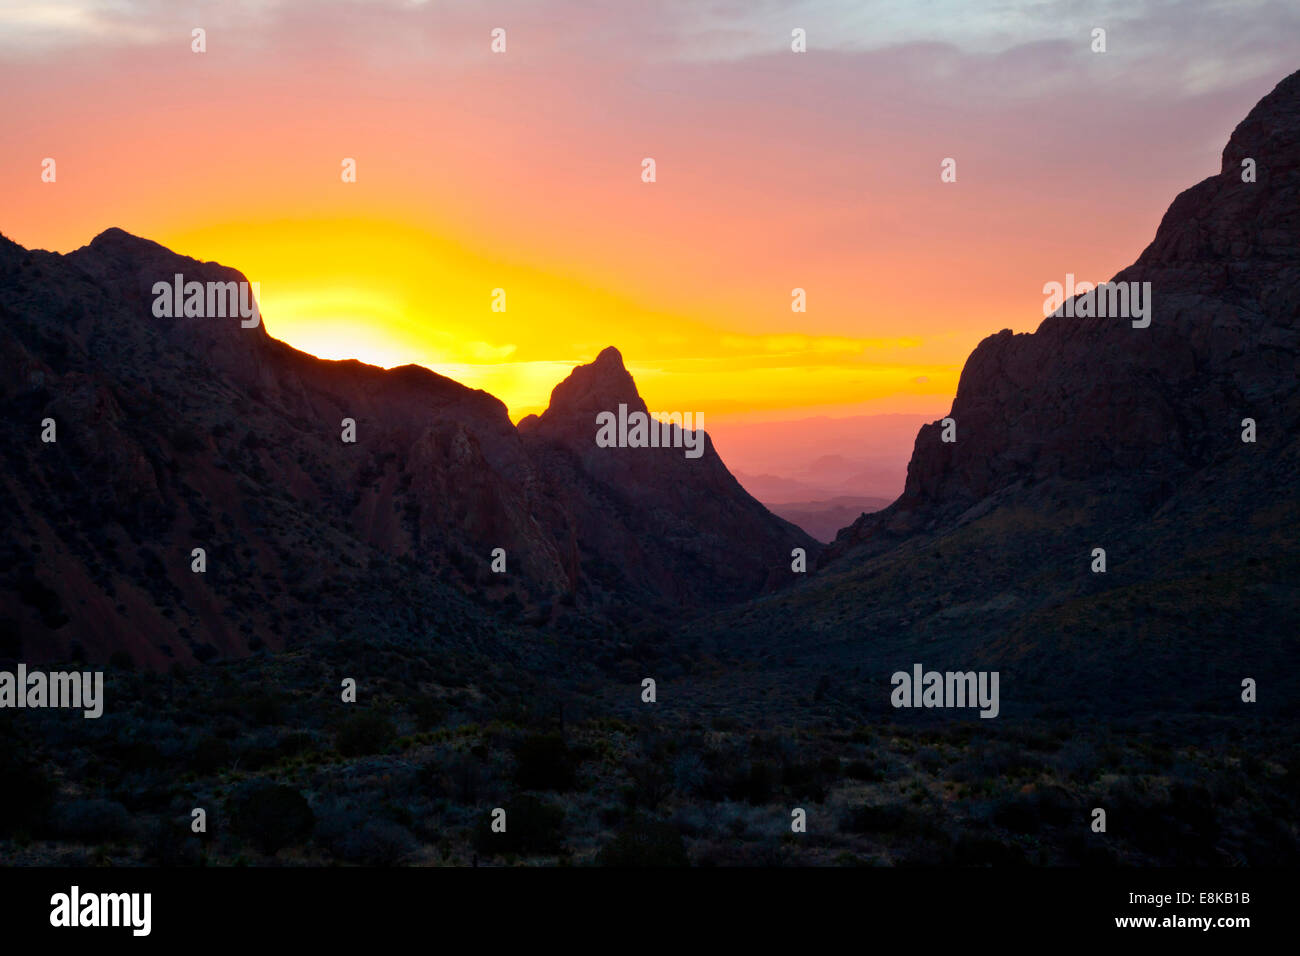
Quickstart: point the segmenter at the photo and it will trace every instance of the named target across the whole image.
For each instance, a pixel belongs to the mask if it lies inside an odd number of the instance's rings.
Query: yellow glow
[[[388,220],[328,218],[229,223],[160,236],[162,242],[180,253],[237,267],[260,286],[262,314],[268,333],[312,354],[331,359],[355,358],[384,368],[415,362],[505,401],[513,420],[545,409],[552,388],[578,364],[591,361],[604,346],[618,346],[652,410],[705,412],[720,416],[772,409],[848,406],[885,399],[884,411],[920,402],[938,407],[954,388],[961,357],[922,339],[814,335],[801,332],[751,335],[698,318],[645,307],[566,274],[560,264],[517,263],[438,236],[416,226]],[[505,290],[505,312],[492,310],[496,289]],[[792,327],[805,317],[792,315]]]

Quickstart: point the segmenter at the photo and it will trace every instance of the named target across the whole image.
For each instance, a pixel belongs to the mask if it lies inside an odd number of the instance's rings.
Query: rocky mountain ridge
[[[355,361],[326,361],[298,351],[237,319],[154,315],[155,282],[244,282],[236,270],[179,256],[157,244],[112,228],[65,257],[0,241],[0,366],[7,435],[2,479],[9,504],[0,656],[57,657],[76,652],[100,659],[121,648],[149,665],[241,654],[264,643],[273,647],[324,629],[433,630],[432,621],[477,620],[459,605],[483,605],[485,628],[498,618],[537,626],[567,616],[601,622],[671,604],[697,608],[757,594],[795,546],[818,549],[807,535],[766,511],[735,482],[708,442],[700,459],[685,459],[680,449],[597,449],[594,404],[645,406],[613,348],[558,386],[547,414],[516,429],[500,400],[416,365],[384,370]],[[392,599],[415,587],[425,623]],[[41,422],[55,421],[57,442],[41,442]],[[205,548],[207,569],[192,571],[192,549]],[[580,402],[572,398],[589,378],[600,387]],[[493,551],[504,550],[505,573],[492,572]],[[345,419],[354,421],[356,441],[344,442]]]
[[[1196,470],[1242,451],[1242,419],[1255,418],[1262,443],[1294,435],[1300,342],[1300,72],[1281,81],[1236,128],[1224,150],[1220,172],[1178,195],[1167,211],[1153,240],[1135,263],[1112,278],[1115,283],[1151,283],[1150,327],[1138,328],[1127,318],[1048,316],[1033,334],[996,333],[979,344],[965,364],[950,414],[955,423],[956,442],[944,443],[939,421],[923,427],[918,433],[903,495],[886,511],[864,516],[842,532],[824,557],[827,561],[878,539],[896,540],[918,530],[935,530],[984,513],[999,497],[1049,479],[1131,483],[1156,507]]]

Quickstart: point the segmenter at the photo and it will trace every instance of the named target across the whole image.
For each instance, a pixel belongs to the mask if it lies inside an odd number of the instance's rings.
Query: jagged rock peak
[[[559,417],[567,418],[578,415],[593,415],[601,411],[614,411],[619,404],[627,404],[630,410],[646,411],[646,407],[637,390],[634,380],[623,364],[621,353],[612,346],[602,350],[593,362],[575,367],[568,377],[553,389],[548,407],[541,417],[543,422]]]
[[[155,241],[138,236],[118,227],[109,227],[94,237],[87,247],[97,251],[128,250],[158,250],[170,253],[173,252]]]
[[[852,547],[888,535],[904,535],[981,515],[1003,497],[1054,481],[1088,484],[1110,497],[1123,492],[1154,510],[1191,475],[1241,448],[1237,429],[1245,418],[1269,414],[1277,437],[1294,433],[1294,357],[1300,354],[1300,92],[1299,71],[1284,79],[1238,124],[1224,150],[1222,171],[1181,192],[1169,206],[1149,247],[1115,281],[1146,286],[1146,325],[1139,326],[1126,315],[1077,317],[1058,312],[1046,318],[1034,334],[997,333],[980,343],[964,365],[950,415],[956,426],[955,441],[944,441],[939,423],[922,426],[916,441],[903,494],[888,510],[864,516],[842,532],[827,553],[832,560]]]
[[[1263,97],[1234,130],[1222,153],[1221,174],[1240,175],[1243,158],[1254,158],[1263,165],[1275,166],[1281,163],[1293,168],[1300,158],[1295,150],[1300,132],[1300,70],[1281,80],[1270,93]]]

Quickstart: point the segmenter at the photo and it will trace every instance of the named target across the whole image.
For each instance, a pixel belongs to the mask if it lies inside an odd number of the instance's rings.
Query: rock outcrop
[[[414,365],[384,371],[355,361],[325,361],[294,349],[235,317],[155,316],[153,287],[159,281],[244,282],[236,270],[176,255],[157,244],[112,228],[68,256],[26,250],[0,237],[0,392],[6,429],[0,480],[7,509],[0,577],[0,657],[34,660],[80,654],[101,660],[117,649],[150,666],[234,655],[328,632],[376,632],[418,640],[472,639],[502,620],[528,626],[574,615],[598,623],[663,607],[707,605],[756,595],[793,547],[817,545],[746,495],[713,452],[687,462],[679,451],[595,448],[594,406],[625,399],[643,406],[616,350],[573,372],[542,419],[516,430],[500,400]],[[57,442],[40,440],[44,420],[55,422]],[[342,441],[344,419],[355,421],[356,442]],[[492,554],[504,550],[506,573],[493,573]],[[205,550],[206,571],[193,571],[195,548]]]
[[[774,567],[788,566],[794,546],[815,555],[821,546],[795,526],[771,514],[739,485],[718,456],[707,433],[693,437],[703,443],[699,457],[688,456],[684,447],[599,447],[595,441],[598,414],[647,413],[647,408],[616,348],[604,349],[593,363],[578,367],[554,389],[546,412],[520,421],[519,430],[540,471],[558,484],[556,495],[565,501],[576,544],[588,568],[599,562],[607,586],[617,591],[649,589],[698,606],[752,596],[764,587]]]
[[[1154,511],[1190,473],[1241,449],[1242,419],[1256,419],[1262,443],[1296,434],[1295,401],[1300,348],[1300,72],[1282,81],[1237,127],[1224,150],[1220,173],[1179,194],[1167,211],[1152,242],[1135,263],[1114,277],[1114,283],[1151,283],[1150,326],[1137,329],[1129,318],[1050,315],[1033,334],[998,333],[982,341],[965,364],[951,411],[957,441],[945,444],[938,421],[920,429],[902,496],[887,510],[863,517],[842,531],[823,557],[831,561],[858,546],[880,545],[919,530],[934,530],[988,510],[1002,495],[1021,494],[1049,478],[1127,486],[1144,497]]]

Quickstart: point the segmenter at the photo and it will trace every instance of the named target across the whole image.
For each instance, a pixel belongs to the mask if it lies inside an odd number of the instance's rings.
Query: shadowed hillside
[[[239,654],[326,634],[359,634],[420,642],[468,639],[497,623],[591,628],[604,621],[634,619],[666,604],[704,606],[756,595],[794,547],[818,548],[803,532],[770,514],[737,484],[706,440],[703,457],[687,460],[680,449],[596,449],[594,408],[566,406],[566,383],[538,425],[515,430],[500,400],[414,365],[386,371],[354,361],[326,361],[301,353],[234,318],[158,317],[152,289],[158,281],[242,282],[238,271],[178,256],[156,244],[112,228],[69,256],[30,251],[0,239],[0,359],[6,432],[1,477],[9,510],[0,592],[1,657],[40,660],[83,655],[100,662],[118,650],[151,667]],[[604,398],[644,407],[615,350],[570,378],[595,369],[616,385]],[[194,548],[205,549],[206,571],[194,572]],[[40,440],[46,419],[57,429],[54,443]],[[491,570],[494,550],[504,551],[505,572]],[[355,442],[345,442],[346,419],[354,423]]]
[[[233,322],[156,318],[150,312],[151,283],[180,270],[206,280],[242,278],[114,230],[63,258],[0,242],[4,508],[0,659],[107,659],[103,717],[47,708],[0,711],[0,857],[10,864],[193,865],[552,865],[1293,866],[1300,855],[1297,648],[1300,566],[1300,409],[1296,384],[1300,73],[1283,82],[1232,135],[1222,173],[1178,197],[1142,259],[1118,278],[1153,283],[1152,324],[1049,317],[1034,335],[990,337],[970,356],[953,405],[954,444],[933,424],[920,430],[902,498],[846,528],[806,575],[791,570],[790,549],[816,545],[747,496],[712,450],[597,448],[595,414],[645,405],[613,348],[557,385],[547,412],[512,428],[499,401],[425,370],[320,361]],[[889,677],[918,663],[931,670],[995,670],[1002,676],[998,715],[892,708]],[[1259,181],[1242,183],[1237,168],[1254,157]],[[494,547],[505,548],[510,571],[490,571]],[[1242,702],[1244,677],[1258,681],[1258,703]],[[194,546],[207,549],[205,573],[190,570]],[[357,442],[340,441],[342,419],[355,419]],[[207,810],[210,830],[191,829],[194,808]],[[1242,442],[1242,418],[1256,420],[1257,441]],[[57,424],[58,442],[40,442],[45,418]],[[492,828],[494,809],[509,809],[509,829]],[[1108,830],[1092,829],[1096,807],[1109,813]],[[792,808],[806,812],[807,831],[792,829]]]
[[[1245,676],[1267,682],[1271,708],[1293,707],[1300,687],[1296,672],[1300,566],[1300,240],[1300,76],[1299,72],[1280,83],[1236,129],[1224,151],[1221,172],[1184,192],[1172,203],[1148,249],[1114,281],[1151,283],[1150,327],[1138,328],[1127,318],[1048,316],[1034,334],[999,333],[980,343],[963,370],[951,413],[956,441],[943,442],[941,422],[919,432],[903,495],[888,508],[859,518],[823,553],[820,573],[794,590],[718,616],[703,632],[710,641],[770,660],[798,660],[787,681],[794,687],[852,666],[861,677],[854,690],[869,708],[888,711],[888,674],[919,660],[932,667],[1001,669],[1007,707],[1234,710]],[[1256,181],[1243,181],[1243,159],[1255,160]],[[1094,574],[1095,548],[1105,550],[1106,572]],[[1255,442],[1243,441],[1244,419],[1255,420]]]

